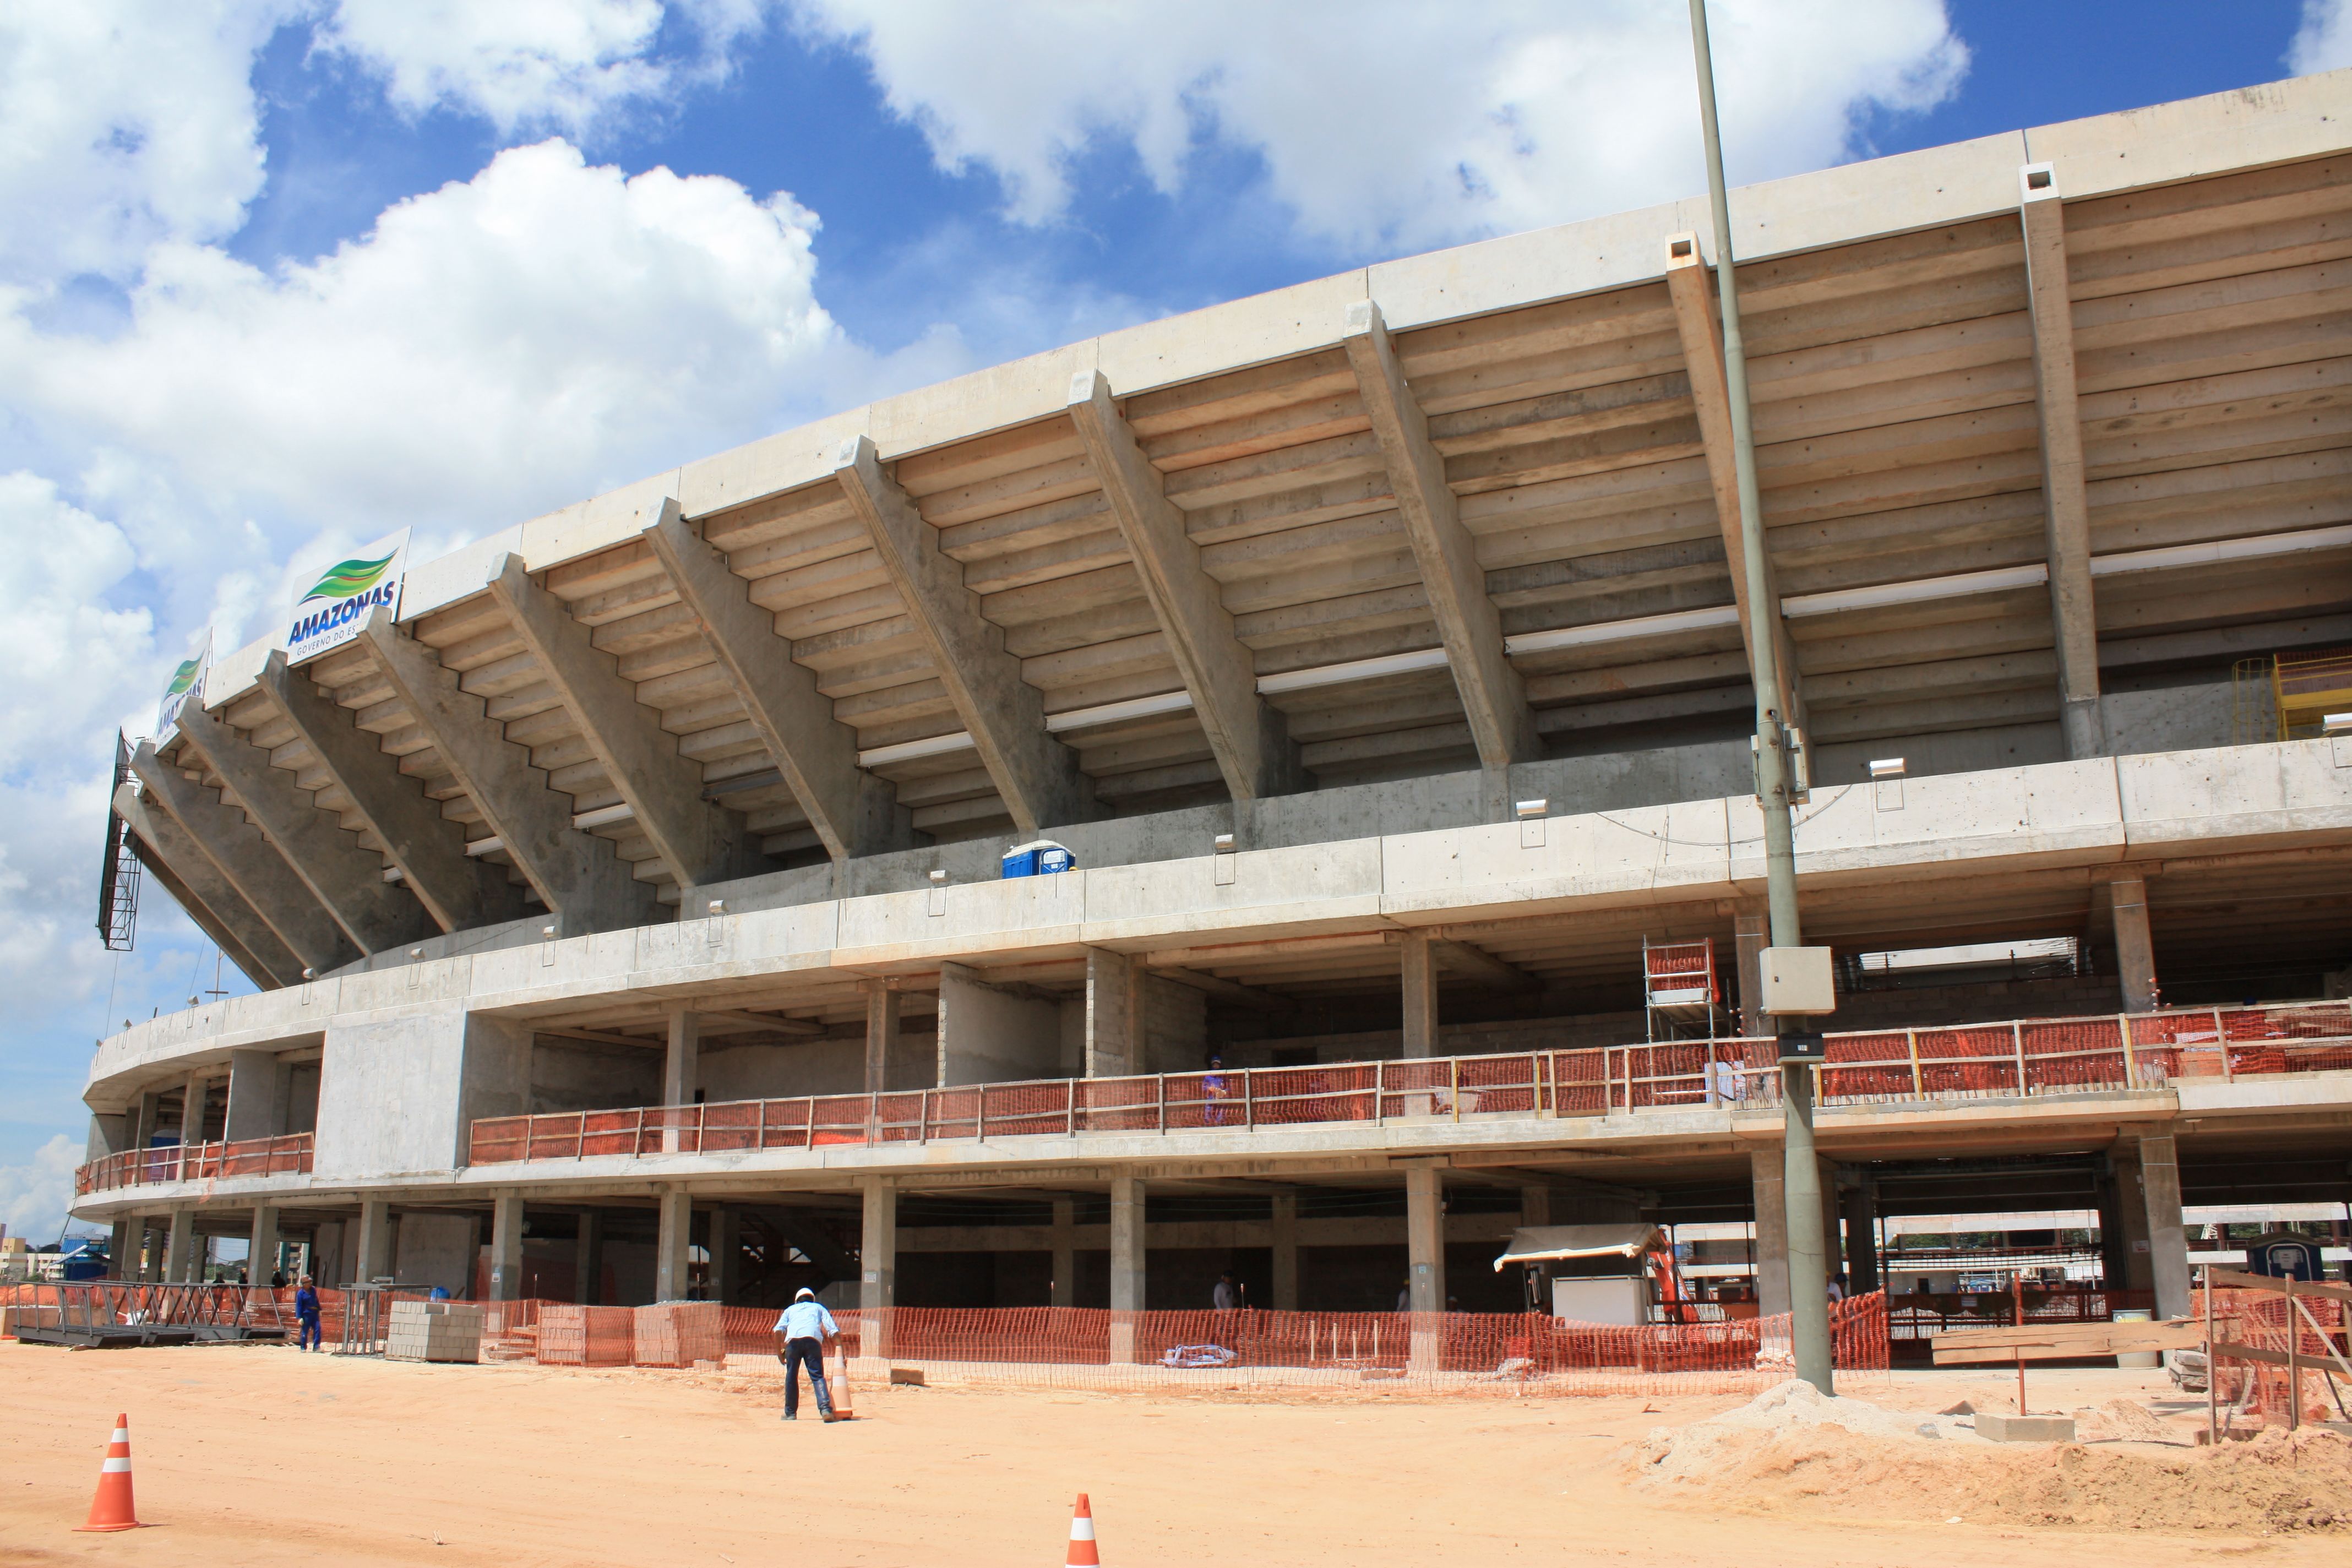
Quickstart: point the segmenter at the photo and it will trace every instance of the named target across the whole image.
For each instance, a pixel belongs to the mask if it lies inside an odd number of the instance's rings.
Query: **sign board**
[[[337,562],[299,599],[292,609],[283,645],[289,665],[297,665],[353,640],[368,610],[379,605],[397,616],[410,531],[404,529],[372,542],[354,556]]]
[[[1826,1060],[1825,1036],[1819,1033],[1788,1033],[1779,1037],[1780,1060],[1780,1064],[1821,1064]]]
[[[200,700],[209,660],[211,631],[208,626],[194,654],[175,668],[159,705],[156,734],[159,740],[171,732],[184,706],[191,700]]]

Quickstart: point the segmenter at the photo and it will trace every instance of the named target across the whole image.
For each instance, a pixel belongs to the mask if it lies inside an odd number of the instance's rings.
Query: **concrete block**
[[[2176,182],[2221,171],[2327,155],[2352,145],[2352,71],[2339,70],[2038,128],[2024,132],[2027,153],[2018,161],[2053,163],[2058,188],[2068,199]]]
[[[1090,339],[880,400],[869,407],[867,432],[885,464],[912,453],[1065,413],[1072,374],[1095,367],[1096,342]]]
[[[1117,396],[1171,384],[1247,365],[1270,362],[1334,345],[1339,342],[1347,303],[1365,297],[1365,272],[1354,270],[1107,334],[1095,342],[1094,367],[1101,370]],[[1067,377],[1061,384],[1063,400],[1067,400]]]
[[[1664,237],[1692,226],[1677,202],[1475,243],[1376,265],[1369,268],[1369,290],[1392,331],[1402,331],[1434,323],[1654,280],[1664,277]]]
[[[2075,1437],[2075,1423],[2071,1416],[2042,1415],[2005,1415],[1979,1411],[1974,1418],[1976,1429],[1979,1436],[1995,1442],[2073,1442]]]
[[[532,573],[581,558],[610,546],[633,541],[657,515],[663,500],[677,495],[681,471],[671,468],[525,522],[521,528],[523,562]]]

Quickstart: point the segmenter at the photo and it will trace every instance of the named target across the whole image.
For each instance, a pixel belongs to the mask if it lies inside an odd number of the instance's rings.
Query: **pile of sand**
[[[2091,1448],[2078,1443],[2042,1447],[1988,1444],[1952,1418],[1897,1415],[1858,1400],[1825,1398],[1804,1384],[1781,1384],[1737,1411],[1683,1428],[1658,1428],[1620,1454],[1639,1485],[1702,1494],[1711,1506],[1767,1514],[1811,1513],[1925,1521],[2178,1531],[2352,1531],[2352,1442],[2331,1432],[2274,1433],[2213,1449]],[[2095,1414],[2122,1436],[2178,1438],[2137,1405],[2134,1415],[2111,1408]]]

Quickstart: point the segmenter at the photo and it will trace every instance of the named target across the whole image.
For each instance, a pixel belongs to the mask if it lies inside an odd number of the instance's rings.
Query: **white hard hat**
[[[794,1300],[815,1300],[815,1293],[811,1288],[802,1288],[796,1293]]]

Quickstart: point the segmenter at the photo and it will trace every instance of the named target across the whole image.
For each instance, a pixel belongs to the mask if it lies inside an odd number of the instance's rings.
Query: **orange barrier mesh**
[[[922,1142],[1047,1134],[1246,1129],[1489,1116],[1547,1117],[1625,1114],[1741,1102],[1770,1107],[1780,1092],[1776,1041],[1734,1037],[1499,1055],[1228,1070],[1107,1079],[1054,1079],[883,1093],[486,1119],[473,1124],[469,1160],[477,1164],[611,1155],[784,1149],[872,1142]],[[2178,1077],[2269,1074],[2352,1068],[2352,1004],[2337,1002],[1829,1035],[1818,1081],[1823,1104],[2050,1094],[2160,1086]]]
[[[276,1138],[221,1142],[127,1151],[78,1167],[76,1181],[76,1196],[137,1184],[288,1173],[308,1173],[312,1170],[313,1134],[302,1133]]]
[[[2289,1426],[2294,1387],[2300,1381],[2301,1406],[2296,1422],[2352,1420],[2352,1342],[2348,1342],[2346,1304],[2326,1297],[2298,1295],[2292,1306],[2284,1295],[2263,1290],[2219,1289],[2212,1290],[2215,1344],[2237,1344],[2280,1358],[2277,1362],[2217,1353],[2210,1370],[2218,1404],[2228,1408],[2231,1423],[2257,1421],[2265,1426]],[[2283,1362],[2291,1345],[2302,1364],[2299,1381]]]

